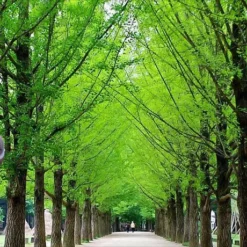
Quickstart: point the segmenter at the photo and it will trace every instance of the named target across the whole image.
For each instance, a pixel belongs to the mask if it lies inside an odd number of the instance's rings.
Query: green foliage
[[[204,3],[192,0],[185,4],[180,1],[165,1],[157,3],[153,1],[100,1],[95,0],[83,1],[53,1],[31,0],[29,7],[29,19],[19,20],[19,10],[24,7],[23,2],[19,0],[14,2],[1,12],[1,24],[4,40],[1,44],[1,55],[5,53],[1,67],[1,75],[7,71],[7,89],[1,83],[1,133],[5,133],[5,138],[10,147],[1,171],[0,182],[2,187],[21,171],[28,169],[27,195],[28,193],[27,212],[33,213],[34,170],[42,166],[45,170],[45,189],[52,194],[54,189],[53,172],[61,166],[64,172],[63,189],[63,197],[82,203],[86,197],[86,189],[91,188],[91,199],[102,211],[113,210],[113,215],[121,215],[123,221],[127,221],[153,218],[155,208],[165,205],[170,196],[179,186],[184,194],[191,183],[198,192],[203,192],[207,185],[203,182],[208,174],[200,167],[200,157],[203,152],[209,156],[209,174],[213,188],[216,184],[216,140],[220,138],[231,159],[235,156],[237,150],[231,150],[232,143],[236,142],[240,132],[237,122],[231,80],[236,75],[241,79],[242,71],[230,62],[231,53],[229,49],[232,37],[227,30],[228,23],[240,18],[232,6],[232,2],[222,1],[222,11],[218,12],[212,0]],[[27,70],[15,52],[27,29],[31,33],[27,41],[29,53]],[[209,139],[204,138],[201,134],[205,111],[209,133]],[[228,127],[224,137],[217,126],[225,119]],[[19,76],[21,65],[24,75],[30,75],[28,82]],[[234,174],[231,178],[232,185],[237,182]],[[217,98],[219,89],[224,100]],[[75,187],[69,186],[71,180],[75,181]],[[51,202],[46,200],[47,207],[51,209]],[[190,170],[194,164],[196,176]],[[55,158],[59,157],[60,164],[55,163]],[[20,104],[20,98],[26,96],[25,100]],[[223,117],[218,116],[219,107]]]
[[[26,200],[26,205],[25,209],[26,213],[33,215],[34,215],[34,205],[33,201],[29,199],[30,200]]]

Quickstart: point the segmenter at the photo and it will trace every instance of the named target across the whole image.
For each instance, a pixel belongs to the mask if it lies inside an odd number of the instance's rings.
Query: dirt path
[[[155,235],[154,233],[144,232],[138,232],[132,233],[121,232],[119,233],[114,233],[108,236],[95,240],[94,241],[89,243],[83,244],[83,246],[88,247],[182,247],[182,245],[171,242],[164,239]]]

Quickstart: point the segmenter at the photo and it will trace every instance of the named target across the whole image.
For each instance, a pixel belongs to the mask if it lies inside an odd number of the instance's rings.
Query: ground
[[[99,239],[94,241],[95,242],[85,244],[82,246],[89,247],[180,247],[183,245],[179,244],[178,244],[168,241],[163,238],[157,236],[153,233],[145,232],[138,232],[132,233],[121,232],[119,233],[112,233],[114,234]]]
[[[119,232],[120,233],[115,233],[93,241],[93,242],[88,243],[84,243],[83,246],[88,247],[183,247],[181,246],[183,245],[168,241],[161,237],[157,236],[153,233],[147,232],[137,232],[133,233]],[[4,236],[0,236],[0,247],[3,247],[4,243]],[[27,244],[26,247],[33,247],[33,244]],[[51,242],[47,242],[47,247],[49,247]],[[77,245],[77,247],[78,247],[82,245]],[[213,245],[216,247],[216,244]],[[232,246],[235,247],[235,245]]]

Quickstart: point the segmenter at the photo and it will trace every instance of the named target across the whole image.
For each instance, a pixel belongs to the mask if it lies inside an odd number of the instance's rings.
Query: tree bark
[[[171,223],[172,225],[171,218],[171,212],[169,204],[169,202],[167,207],[166,214],[166,222],[165,220],[166,224],[166,237],[167,239],[171,239],[171,234],[172,236],[171,229]]]
[[[29,159],[27,152],[31,145],[31,138],[29,121],[31,118],[30,108],[29,101],[30,103],[29,91],[30,83],[32,79],[30,72],[30,33],[26,32],[25,34],[17,39],[17,46],[15,53],[18,65],[16,69],[16,89],[15,125],[15,129],[13,133],[14,139],[14,148],[12,158],[13,166],[7,170],[8,181],[7,196],[8,209],[6,230],[5,243],[5,247],[25,247],[25,210],[26,188],[26,178]],[[18,19],[24,24],[20,27],[20,31],[25,31],[24,29],[29,18],[29,0],[23,0],[18,6]]]
[[[183,242],[184,226],[184,218],[183,205],[182,194],[178,187],[176,190],[176,242],[181,243]]]
[[[96,239],[97,237],[97,225],[96,206],[92,206],[91,211],[92,209],[91,215],[92,213],[92,235],[93,239]]]
[[[53,204],[52,223],[52,228],[51,243],[51,247],[62,247],[62,242],[61,237],[62,237],[61,233],[62,225],[62,187],[63,173],[62,169],[63,168],[59,169],[54,172],[54,184],[55,188],[54,189],[55,195],[53,199]]]
[[[159,236],[159,234],[160,224],[158,219],[159,217],[159,209],[156,208],[155,211],[155,234]]]
[[[197,194],[194,188],[192,186],[190,189],[190,210],[189,215],[190,219],[189,230],[189,246],[192,247],[198,247],[199,245],[198,226],[198,209]]]
[[[63,247],[75,247],[74,235],[75,233],[74,229],[75,227],[75,207],[69,202],[67,202],[66,209],[66,217],[65,226],[63,242]]]
[[[247,106],[247,71],[246,48],[246,38],[247,32],[246,27],[245,10],[243,4],[238,4],[234,5],[235,16],[236,20],[232,23],[232,36],[231,49],[233,65],[239,70],[236,71],[232,81],[232,85],[234,92],[236,102],[237,114],[237,119],[239,124],[240,130],[239,136],[238,159],[238,171],[237,175],[238,179],[238,205],[239,209],[240,231],[240,247],[244,247],[247,246],[247,116],[246,112]]]
[[[189,223],[189,246],[192,247],[198,247],[199,245],[198,225],[198,210],[197,193],[195,188],[194,187],[194,181],[191,181],[190,184],[190,189],[189,193],[190,197],[190,205],[189,218],[190,216]],[[195,156],[191,152],[190,157],[190,171],[193,178],[196,178],[197,174],[197,169],[195,161]]]
[[[25,215],[26,181],[26,176],[27,170],[22,170],[24,171],[19,171],[19,175],[15,177],[15,180],[9,183],[7,190],[7,201],[8,205],[7,222],[6,228],[5,243],[4,247],[25,247]]]
[[[95,211],[94,215],[95,219],[95,223],[94,228],[95,230],[94,235],[95,233],[95,238],[99,238],[100,234],[99,225],[99,212],[96,206],[95,205],[94,211]]]
[[[162,208],[161,207],[160,214],[160,236],[164,237],[165,239],[167,236],[167,226],[168,228],[167,219],[167,210],[164,208],[166,207]]]
[[[168,211],[169,213],[168,215],[169,219],[170,235],[171,241],[176,241],[176,217],[177,219],[176,214],[176,202],[174,196],[175,195],[171,195],[171,197],[168,202],[168,209],[169,207]]]
[[[35,169],[35,181],[34,202],[34,206],[35,210],[34,219],[34,231],[35,229],[34,238],[34,247],[46,247],[46,236],[45,229],[44,208],[44,174],[45,172],[43,167],[39,167]]]
[[[82,236],[83,242],[90,242],[88,241],[92,240],[91,220],[91,207],[90,192],[88,192],[89,189],[87,189],[87,198],[84,201],[84,205],[82,217]]]
[[[200,241],[201,247],[213,247],[211,233],[211,219],[210,200],[210,195],[206,196],[207,195],[202,194],[200,200],[200,210],[201,228]]]
[[[63,243],[63,247],[75,247],[75,227],[76,207],[74,190],[76,185],[76,181],[74,177],[75,175],[75,171],[77,163],[73,161],[72,160],[70,167],[71,174],[69,174],[70,178],[68,184],[67,200],[66,207],[66,216],[64,234]]]
[[[81,222],[80,209],[79,204],[77,204],[75,214],[75,232],[74,237],[76,246],[77,245],[81,245]]]
[[[201,147],[200,162],[200,168],[204,175],[203,188],[200,198],[200,219],[201,223],[200,236],[200,241],[201,247],[211,247],[213,246],[212,242],[211,229],[211,219],[210,198],[210,188],[211,184],[209,168],[209,159],[207,151],[204,146]],[[204,138],[205,140],[209,140],[210,137],[209,132],[208,116],[207,111],[203,111],[202,115],[201,126],[201,134]]]
[[[115,219],[116,228],[116,232],[120,232],[120,223],[119,218],[117,215]]]
[[[190,203],[189,188],[187,190],[186,198],[185,196],[186,202],[186,211],[184,221],[184,230],[183,239],[183,243],[189,242],[189,232],[190,218],[189,214],[190,210]]]
[[[217,151],[216,155],[217,165],[217,221],[217,246],[232,247],[231,232],[231,203],[230,198],[222,201],[221,198],[226,196],[226,195],[230,194],[230,178],[231,170],[229,170],[229,162],[227,157],[229,154],[227,142],[227,121],[222,109],[224,104],[225,104],[224,100],[218,92],[217,95],[218,102],[217,111],[218,122],[217,126],[218,130],[218,134],[216,138],[216,147]]]
[[[229,198],[221,201],[220,199],[217,203],[217,246],[231,247],[232,246],[231,233],[231,199]],[[223,226],[225,225],[226,227]]]

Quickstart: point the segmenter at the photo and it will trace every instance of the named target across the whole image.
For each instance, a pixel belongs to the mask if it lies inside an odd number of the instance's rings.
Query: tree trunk
[[[15,90],[16,94],[16,102],[14,110],[15,122],[13,123],[15,132],[13,130],[14,147],[12,151],[11,162],[13,162],[8,169],[6,174],[8,178],[7,197],[8,208],[5,242],[5,247],[25,247],[25,210],[26,188],[26,178],[29,161],[27,154],[31,145],[30,125],[29,121],[31,118],[29,101],[30,101],[29,91],[30,83],[32,79],[30,72],[30,32],[26,31],[27,23],[29,19],[29,0],[24,0],[17,5],[18,18],[23,25],[20,28],[20,32],[25,32],[25,35],[21,35],[17,40],[15,52],[18,66],[16,69],[16,86]],[[5,122],[5,126],[8,127],[8,118]],[[3,89],[7,89],[6,84]],[[7,147],[10,148],[9,142]],[[7,134],[9,130],[5,130]]]
[[[74,237],[76,246],[77,245],[81,245],[81,224],[80,209],[79,204],[77,204],[75,214],[75,232]]]
[[[164,237],[165,238],[167,237],[166,232],[167,234],[167,213],[165,208],[162,208],[160,211],[160,226],[161,224],[160,231],[161,231],[160,236]]]
[[[96,209],[97,211],[96,206],[92,206],[92,207],[91,211],[92,209],[91,215],[92,213],[92,233],[93,239],[96,239],[97,237],[97,222]]]
[[[117,215],[115,219],[116,228],[116,232],[120,232],[120,223],[119,218]]]
[[[103,231],[103,215],[99,210],[99,236],[102,237],[104,236]]]
[[[167,239],[171,239],[171,233],[172,235],[171,230],[171,223],[172,225],[171,218],[171,211],[169,205],[170,204],[168,204],[166,212],[166,221],[165,219],[166,225],[165,223],[166,229],[166,237]]]
[[[189,246],[192,247],[198,247],[199,245],[198,226],[198,209],[197,194],[194,188],[192,186],[190,189],[190,210],[189,214],[190,218],[189,231]]]
[[[25,247],[25,198],[26,192],[26,176],[27,170],[23,170],[19,171],[19,175],[14,178],[12,182],[9,183],[7,190],[7,199],[8,207],[6,231],[5,239],[5,243],[4,247]]]
[[[83,242],[89,242],[92,238],[91,233],[92,235],[91,226],[91,203],[90,198],[86,198],[84,202],[84,205],[82,217],[82,236]]]
[[[228,199],[218,201],[217,206],[217,246],[231,247],[232,246],[231,233],[231,202],[230,198],[226,198]],[[225,225],[226,227],[223,226]]]
[[[77,164],[76,162],[72,161],[70,167],[70,172],[72,173],[67,175],[71,176],[68,183],[67,201],[66,206],[66,216],[64,234],[63,243],[63,247],[75,247],[75,241],[74,237],[75,235],[75,225],[76,209],[75,196],[74,191],[76,184],[76,180],[74,179],[76,166]]]
[[[75,247],[74,237],[75,231],[74,232],[75,224],[75,209],[71,203],[69,202],[67,202],[66,211],[66,217],[65,226],[63,242],[63,247]]]
[[[149,225],[150,221],[147,219],[146,218],[145,230],[148,231],[149,231],[150,227],[150,223]]]
[[[184,226],[184,220],[183,205],[182,194],[181,192],[177,187],[176,192],[176,225],[176,242],[181,243],[183,242]]]
[[[58,169],[58,170],[54,172],[54,187],[55,185],[54,191],[55,196],[53,199],[53,203],[52,222],[52,228],[51,243],[51,247],[62,247],[62,242],[61,237],[62,237],[61,233],[62,225],[62,186],[63,174],[62,169]]]
[[[102,221],[102,214],[99,210],[98,212],[98,219],[99,233],[99,237],[102,237],[103,235],[103,231],[102,226],[103,228],[102,224],[103,226]]]
[[[184,230],[183,239],[183,243],[185,243],[189,242],[189,232],[190,218],[189,214],[190,210],[190,202],[189,189],[188,187],[186,198],[186,211],[184,221]]]
[[[232,25],[232,39],[231,48],[233,64],[237,69],[233,78],[232,85],[234,91],[236,103],[237,113],[237,119],[239,124],[240,130],[239,137],[238,158],[238,171],[237,175],[238,179],[238,205],[239,209],[240,231],[240,247],[244,247],[247,246],[247,116],[246,112],[247,106],[247,72],[246,49],[246,37],[247,33],[246,26],[245,12],[243,4],[239,4],[234,5],[234,9],[236,14],[235,18],[237,18]]]
[[[34,203],[35,212],[34,217],[34,231],[35,229],[34,238],[34,247],[46,247],[46,236],[45,229],[44,208],[44,168],[42,167],[37,167],[35,170],[35,182]]]
[[[171,195],[171,199],[170,197],[168,204],[169,210],[168,210],[169,212],[169,216],[168,214],[169,219],[170,231],[170,235],[171,241],[176,241],[176,204],[175,200],[174,195]]]
[[[158,221],[159,213],[159,209],[156,208],[155,211],[155,234],[159,236],[159,219]]]
[[[107,219],[108,225],[107,224],[108,233],[107,231],[108,236],[110,234],[112,234],[112,226],[111,222],[112,224],[111,220],[112,218],[111,211],[108,211],[107,215],[108,217],[108,221]]]
[[[229,162],[226,156],[230,155],[228,150],[227,137],[226,138],[227,132],[227,121],[222,109],[224,104],[225,104],[224,100],[221,95],[217,93],[218,104],[217,109],[218,125],[217,123],[218,132],[219,132],[216,138],[216,149],[218,150],[216,154],[217,166],[217,246],[232,247],[231,232],[231,205],[230,198],[222,199],[229,196],[230,192],[230,179],[231,169],[229,169]]]
[[[211,229],[211,219],[210,198],[210,190],[211,182],[209,168],[209,159],[208,154],[206,149],[203,145],[201,148],[200,161],[200,168],[204,175],[203,187],[204,187],[201,193],[200,202],[200,219],[201,223],[200,236],[200,241],[201,247],[211,247],[213,246],[212,242]],[[203,111],[201,123],[201,133],[205,140],[209,140],[210,136],[209,133],[209,129],[208,116],[207,111]]]
[[[200,202],[200,212],[201,226],[201,230],[200,239],[201,247],[213,247],[211,233],[211,219],[210,200],[210,195],[206,196],[205,195],[201,195]],[[218,246],[220,246],[219,244]]]
[[[94,212],[95,210],[95,223],[94,227],[95,231],[94,230],[95,236],[95,238],[99,238],[100,234],[99,225],[99,212],[96,206],[95,207]]]

